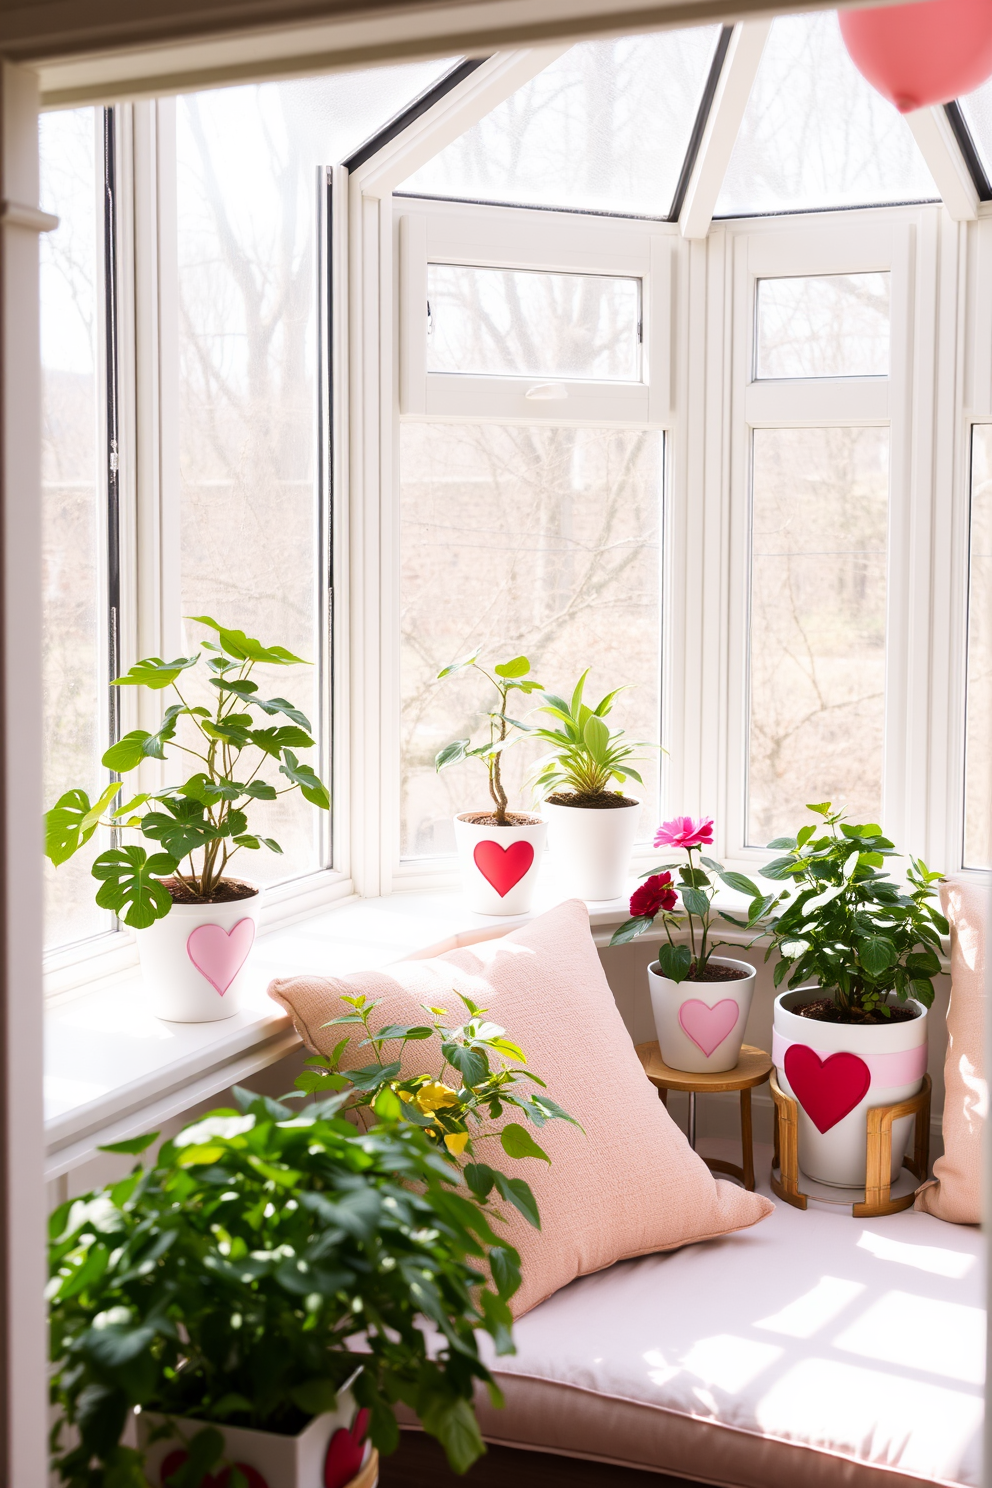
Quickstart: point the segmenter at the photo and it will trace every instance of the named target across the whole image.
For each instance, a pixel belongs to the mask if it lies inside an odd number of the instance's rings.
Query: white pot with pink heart
[[[755,969],[745,962],[711,955],[700,979],[673,980],[664,975],[657,961],[648,967],[651,1001],[661,1057],[671,1068],[692,1073],[719,1073],[733,1069],[738,1062],[752,999],[756,976]]]
[[[507,825],[499,825],[492,813],[462,813],[454,819],[456,843],[461,861],[464,891],[469,909],[476,913],[497,916],[519,915],[529,911],[546,843],[547,822],[540,816],[509,812]]]
[[[257,931],[260,897],[259,886],[244,880],[221,880],[218,890],[228,896],[223,902],[174,902],[168,913],[137,934],[143,982],[154,1014],[163,1020],[181,1022],[208,1022],[226,1019],[239,1012],[247,979],[246,968]]]
[[[867,1109],[907,1100],[920,1090],[927,1064],[927,1009],[912,998],[900,1004],[888,999],[894,1011],[890,1021],[860,1024],[826,1021],[805,1015],[799,1010],[807,1004],[819,1009],[825,999],[820,987],[806,987],[780,994],[775,1000],[772,1055],[780,1088],[798,1102],[798,1153],[800,1169],[808,1178],[832,1187],[863,1189],[866,1181]],[[915,1117],[905,1116],[892,1123],[890,1183],[898,1178]]]

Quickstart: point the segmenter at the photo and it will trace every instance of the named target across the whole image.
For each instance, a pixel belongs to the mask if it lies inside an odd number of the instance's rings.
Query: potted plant
[[[630,780],[643,783],[632,762],[649,745],[624,741],[623,730],[611,730],[606,719],[621,688],[609,693],[592,709],[583,700],[588,668],[577,682],[569,701],[545,691],[542,712],[556,720],[556,726],[535,728],[532,736],[552,749],[536,768],[536,786],[545,796],[544,809],[549,825],[549,846],[562,890],[585,900],[600,901],[618,898],[625,892],[631,855],[640,814],[641,799],[624,794],[623,786]]]
[[[249,878],[227,876],[231,861],[240,850],[282,852],[278,842],[249,830],[249,812],[253,805],[298,790],[315,808],[329,809],[328,792],[310,766],[299,761],[296,751],[315,747],[307,717],[284,698],[262,696],[251,674],[257,664],[278,667],[304,662],[281,646],[265,646],[241,631],[224,628],[208,616],[191,617],[216,632],[219,641],[203,641],[212,707],[188,704],[178,680],[201,661],[201,653],[167,662],[155,657],[140,661],[113,684],[175,693],[155,734],[142,729],[130,732],[103,755],[104,766],[125,776],[148,761],[169,759],[168,746],[194,758],[200,765],[184,782],[152,793],[140,792],[115,808],[122,781],[112,781],[93,804],[81,788],[65,793],[45,816],[46,854],[57,867],[87,843],[100,825],[112,829],[116,844],[96,858],[91,871],[100,885],[95,901],[136,930],[144,983],[156,1015],[174,1021],[214,1021],[237,1013],[245,966],[257,930],[259,889]],[[122,833],[133,831],[150,843],[151,852],[138,844],[116,845]],[[278,786],[260,777],[264,767],[275,765],[284,782]],[[185,742],[176,741],[182,720],[188,720]],[[288,720],[263,725],[252,709],[268,718]]]
[[[471,757],[481,759],[487,766],[491,806],[483,810],[459,813],[454,820],[456,842],[462,863],[464,887],[470,910],[487,915],[516,915],[529,911],[546,838],[547,824],[541,816],[510,811],[502,779],[502,762],[505,752],[531,728],[507,715],[512,692],[524,695],[540,690],[541,684],[529,676],[531,662],[523,655],[493,667],[492,674],[479,664],[477,652],[440,670],[437,681],[471,667],[492,685],[497,695],[496,706],[486,714],[488,736],[474,746],[470,738],[456,739],[437,754],[435,764],[438,772]]]
[[[808,807],[822,819],[768,845],[786,851],[760,871],[766,879],[790,882],[790,889],[772,900],[767,957],[779,955],[773,978],[777,987],[788,977],[788,989],[774,1001],[773,1057],[780,1086],[799,1103],[799,1162],[807,1177],[831,1186],[863,1188],[866,1177],[866,1109],[906,1099],[920,1089],[927,1062],[927,1012],[934,998],[932,979],[940,970],[940,935],[949,932],[945,918],[931,903],[940,875],[915,858],[908,861],[908,891],[881,870],[896,851],[877,824],[855,825],[825,802]],[[912,1117],[893,1123],[891,1182],[899,1176]],[[752,902],[751,924],[766,901],[763,896]]]
[[[652,872],[630,898],[630,918],[612,935],[611,945],[626,943],[653,927],[659,914],[667,939],[648,971],[653,1014],[662,1058],[671,1068],[692,1072],[721,1072],[734,1068],[738,1061],[754,989],[755,969],[745,961],[714,956],[719,943],[710,937],[716,885],[710,873],[729,887],[752,897],[753,924],[760,918],[761,893],[749,879],[702,855],[700,850],[713,842],[713,820],[683,816],[661,824],[653,845],[681,850],[687,856]],[[689,944],[672,936],[688,930]],[[720,918],[730,923],[740,923],[720,911]],[[678,867],[678,882],[673,881],[671,867]],[[766,909],[775,896],[765,896]]]
[[[472,1407],[474,1384],[494,1382],[479,1354],[476,1334],[490,1333],[497,1354],[513,1350],[508,1299],[519,1282],[518,1255],[493,1232],[483,1206],[465,1195],[461,1174],[416,1124],[378,1113],[373,1129],[362,1134],[340,1112],[348,1095],[338,1094],[300,1110],[238,1090],[239,1110],[213,1111],[164,1144],[155,1160],[123,1180],[59,1206],[49,1220],[51,1399],[59,1414],[52,1440],[53,1468],[66,1488],[142,1488],[149,1480],[176,1488],[340,1488],[360,1471],[365,1429],[375,1449],[391,1451],[399,1438],[392,1406],[402,1400],[444,1446],[452,1467],[463,1472],[483,1450]],[[140,1154],[156,1139],[153,1134],[105,1150]],[[139,1408],[139,1447],[124,1445],[125,1426]]]

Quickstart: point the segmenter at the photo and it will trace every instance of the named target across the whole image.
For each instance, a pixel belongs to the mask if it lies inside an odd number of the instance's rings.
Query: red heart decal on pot
[[[519,840],[505,848],[492,840],[483,840],[476,844],[473,855],[474,861],[480,872],[502,898],[525,876],[533,864],[535,855],[533,844],[524,840]]]
[[[785,1074],[799,1103],[821,1133],[826,1133],[858,1105],[870,1088],[871,1074],[866,1063],[851,1052],[837,1052],[822,1060],[809,1046],[793,1044],[786,1051],[784,1058]]]
[[[255,936],[255,923],[247,918],[240,921],[228,933],[220,925],[206,924],[196,927],[187,938],[187,953],[193,965],[222,997],[241,969],[252,947]]]
[[[333,1433],[328,1446],[324,1467],[324,1488],[345,1488],[361,1469],[369,1412],[367,1408],[362,1408],[357,1414],[350,1429],[341,1427]]]
[[[679,1010],[679,1023],[688,1037],[708,1058],[729,1035],[737,1024],[740,1010],[735,999],[727,998],[711,1006],[699,999],[690,999],[683,1003]]]

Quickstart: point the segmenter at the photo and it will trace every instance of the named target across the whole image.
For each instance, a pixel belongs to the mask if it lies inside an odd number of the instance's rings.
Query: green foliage
[[[553,750],[535,768],[535,784],[544,796],[565,788],[583,796],[606,794],[614,781],[618,790],[630,779],[642,784],[641,776],[631,763],[641,751],[656,747],[642,742],[623,743],[623,730],[611,730],[605,720],[621,688],[607,693],[593,709],[582,701],[588,668],[579,679],[569,701],[549,692],[542,693],[546,705],[540,710],[557,721],[557,726],[536,728],[532,735]]]
[[[371,1411],[371,1439],[385,1452],[398,1440],[392,1407],[402,1400],[441,1441],[455,1470],[463,1471],[483,1450],[471,1406],[475,1380],[496,1388],[478,1353],[475,1331],[489,1332],[501,1352],[513,1351],[507,1300],[519,1284],[519,1258],[492,1229],[479,1203],[467,1197],[460,1170],[415,1123],[381,1117],[365,1135],[343,1118],[341,1094],[298,1112],[269,1099],[237,1091],[241,1110],[214,1111],[165,1144],[154,1162],[111,1186],[60,1205],[49,1223],[51,1399],[61,1415],[52,1442],[54,1467],[68,1488],[144,1485],[140,1455],[120,1443],[132,1407],[271,1430],[298,1430],[356,1367],[364,1365],[353,1392]],[[424,1319],[436,1328],[442,1347],[429,1353]],[[133,1151],[155,1140],[150,1136],[111,1149]],[[371,1354],[351,1351],[356,1334],[362,1334]],[[64,1423],[78,1430],[78,1441],[61,1442]],[[479,1269],[489,1249],[492,1290]],[[210,1438],[197,1445],[213,1462]]]
[[[111,782],[92,805],[85,790],[66,792],[45,816],[45,852],[57,867],[89,841],[99,824],[119,833],[134,830],[157,847],[151,855],[138,846],[115,846],[96,858],[92,871],[100,885],[95,900],[134,928],[145,928],[169,912],[173,899],[162,879],[179,879],[195,898],[209,899],[238,850],[282,852],[279,843],[248,830],[248,810],[254,801],[271,800],[296,789],[317,809],[329,809],[329,792],[309,765],[301,763],[295,751],[314,747],[307,717],[284,698],[261,699],[251,673],[256,664],[287,666],[301,660],[282,646],[265,646],[241,631],[224,628],[209,616],[191,617],[218,633],[219,643],[204,641],[201,654],[168,662],[152,657],[136,663],[114,686],[143,686],[157,692],[171,687],[179,700],[165,709],[158,731],[133,730],[106,751],[102,762],[107,769],[126,775],[151,759],[168,760],[167,746],[196,759],[198,769],[184,783],[153,794],[142,793],[111,810],[123,782]],[[210,653],[204,663],[217,696],[213,710],[185,703],[178,680],[201,661],[204,653]],[[288,783],[280,788],[257,776],[270,760]],[[190,719],[195,747],[175,742],[181,718]],[[268,717],[282,716],[290,722],[258,728],[252,707]]]
[[[478,651],[442,668],[436,676],[438,681],[469,668],[479,671],[496,690],[498,697],[497,708],[486,713],[488,738],[473,746],[471,738],[458,739],[444,747],[434,758],[437,772],[470,758],[478,758],[486,764],[489,778],[489,788],[497,824],[506,825],[508,803],[501,777],[501,764],[503,753],[532,729],[529,725],[508,716],[507,710],[511,692],[518,691],[524,695],[540,690],[541,684],[529,676],[531,665],[527,657],[520,656],[494,666],[491,673],[478,663]]]
[[[388,1024],[372,1031],[377,1002],[360,994],[342,999],[352,1010],[324,1026],[352,1027],[361,1036],[358,1048],[371,1048],[375,1063],[343,1069],[340,1062],[351,1041],[345,1036],[328,1056],[314,1056],[296,1084],[299,1091],[324,1095],[350,1089],[350,1106],[413,1125],[454,1164],[462,1165],[469,1191],[489,1222],[498,1223],[503,1215],[489,1203],[493,1193],[519,1211],[534,1227],[541,1228],[538,1207],[524,1178],[511,1178],[478,1159],[483,1143],[498,1141],[503,1153],[513,1160],[535,1159],[550,1163],[550,1159],[522,1123],[511,1121],[495,1132],[489,1125],[513,1108],[537,1130],[554,1118],[578,1125],[544,1090],[544,1082],[527,1068],[525,1054],[500,1025],[488,1020],[486,1009],[461,996],[468,1018],[460,1027],[450,1027],[444,1008],[423,1007],[429,1021],[408,1025]],[[519,1256],[503,1243],[489,1254],[490,1273],[496,1296],[506,1299],[519,1283]],[[438,1072],[402,1076],[403,1053],[407,1042],[437,1040]],[[509,1293],[506,1288],[509,1275],[518,1278]],[[384,1046],[399,1043],[385,1060]],[[449,1068],[457,1077],[444,1078]]]
[[[776,986],[787,977],[790,989],[812,980],[831,993],[839,1007],[887,1014],[887,1000],[894,994],[901,1002],[911,996],[929,1008],[934,998],[932,979],[939,971],[940,935],[948,933],[948,923],[932,903],[941,874],[929,870],[921,859],[908,859],[908,893],[883,871],[886,859],[896,856],[896,849],[877,824],[851,824],[827,802],[808,806],[823,819],[823,828],[807,824],[793,837],[777,839],[768,846],[786,851],[762,870],[762,876],[790,885],[770,901],[756,890],[748,920],[753,923],[771,908],[777,909],[766,928],[771,940],[765,960],[777,951],[780,959],[775,971]]]

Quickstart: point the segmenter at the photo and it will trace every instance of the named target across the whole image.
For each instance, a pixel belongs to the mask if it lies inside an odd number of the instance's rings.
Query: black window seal
[[[695,119],[667,220],[676,223],[680,216],[722,74],[734,28],[730,26],[724,26],[718,39]]]
[[[980,200],[984,202],[992,200],[992,187],[959,102],[956,100],[944,105],[945,114],[968,170]]]
[[[466,59],[459,63],[360,146],[343,164],[350,172],[363,165],[449,93],[459,84],[474,73],[489,57]]]

